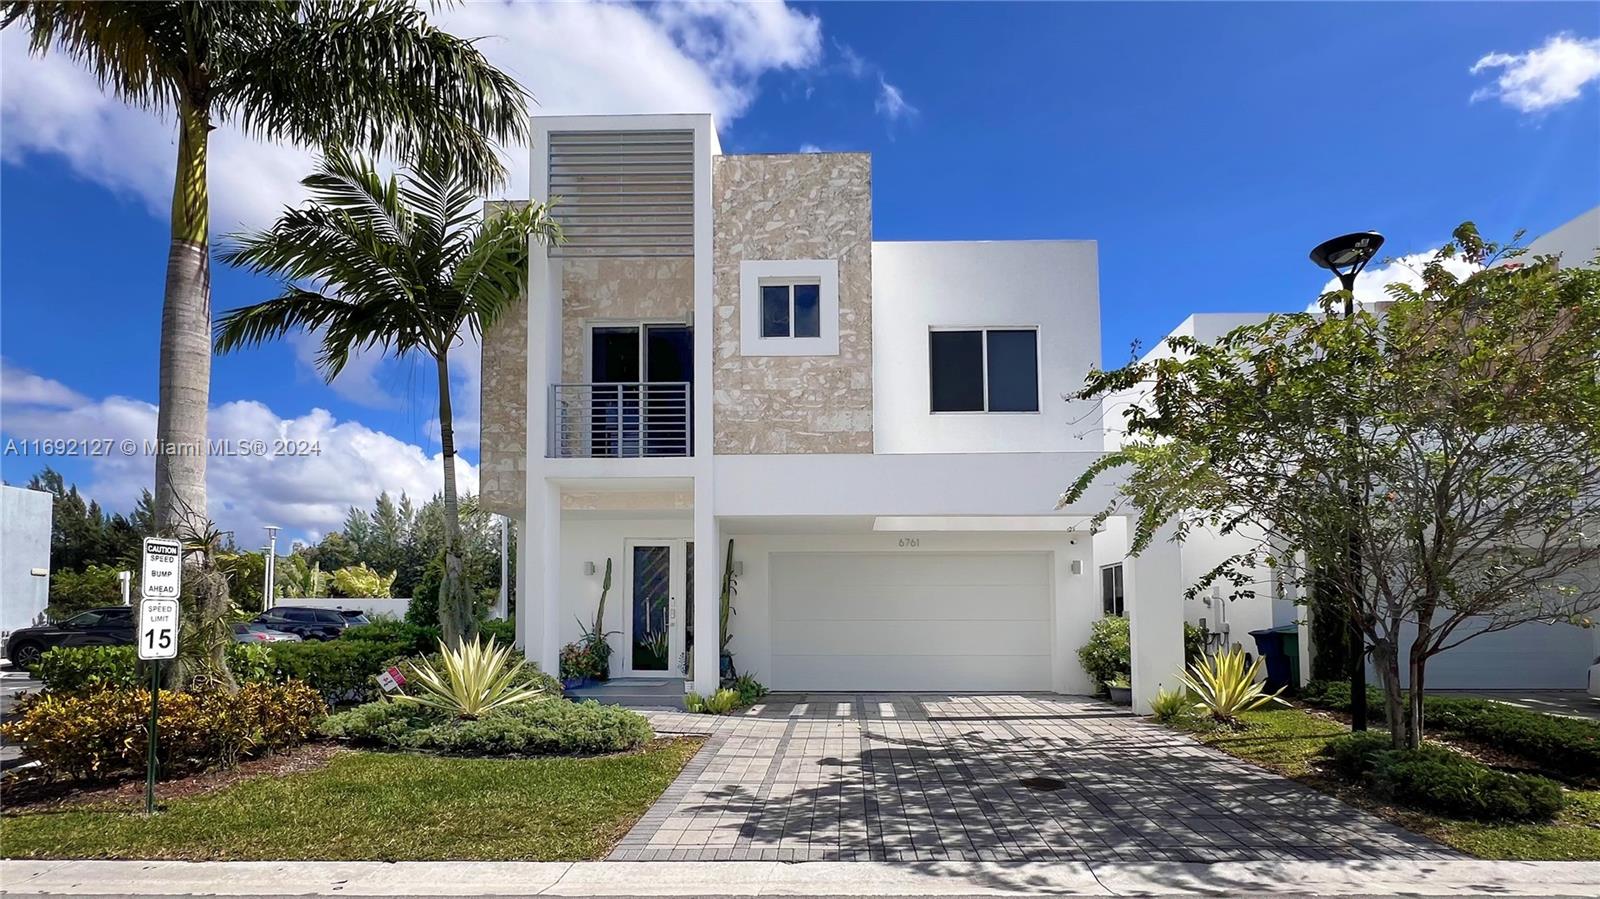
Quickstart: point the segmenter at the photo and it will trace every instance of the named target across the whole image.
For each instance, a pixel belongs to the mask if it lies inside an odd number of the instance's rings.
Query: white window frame
[[[1125,575],[1122,562],[1100,566],[1100,587],[1102,616],[1126,617]],[[1122,609],[1105,610],[1105,605],[1107,598],[1105,594],[1105,577],[1107,573],[1112,573],[1115,588],[1113,597],[1116,603],[1122,605]]]
[[[838,261],[831,260],[743,260],[740,265],[740,348],[742,356],[834,356],[839,354],[839,322]],[[815,284],[819,286],[819,337],[763,337],[761,333],[762,302],[761,287],[793,284]],[[790,330],[793,330],[793,290],[790,290]]]
[[[933,415],[1040,415],[1044,408],[1042,387],[1043,371],[1041,354],[1042,340],[1042,328],[1036,324],[989,324],[985,325],[940,325],[928,327],[929,336],[924,344],[926,354],[927,388],[925,394],[927,398],[929,413]],[[976,331],[983,335],[980,343],[983,410],[932,410],[932,360],[931,335],[935,332],[959,332]],[[1033,331],[1035,338],[1036,408],[1032,411],[1018,410],[990,411],[989,406],[990,402],[988,372],[988,331]]]

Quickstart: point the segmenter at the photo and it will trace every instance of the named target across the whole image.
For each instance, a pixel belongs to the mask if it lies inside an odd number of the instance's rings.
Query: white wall
[[[409,609],[410,599],[402,598],[362,598],[340,597],[323,597],[319,598],[279,598],[277,606],[302,606],[316,608],[341,610],[358,609],[366,613],[369,617],[384,616],[403,618]]]
[[[48,573],[50,566],[50,545],[53,508],[51,494],[4,485],[0,490],[0,634],[31,626],[42,614],[48,602],[49,577],[32,574],[35,569]],[[116,604],[120,598],[114,595],[106,597],[107,604]]]
[[[732,623],[731,647],[738,670],[763,679],[772,672],[772,621],[770,611],[771,557],[773,553],[858,552],[906,554],[964,552],[1047,552],[1051,554],[1054,612],[1052,643],[1053,682],[1055,691],[1080,695],[1093,689],[1075,654],[1089,636],[1092,623],[1099,616],[1098,581],[1094,572],[1091,542],[1084,533],[876,532],[841,534],[756,535],[724,532],[734,540],[734,559],[743,564]],[[1072,574],[1072,561],[1079,561],[1082,573]]]
[[[624,554],[626,540],[693,539],[693,522],[688,513],[620,517],[598,513],[568,513],[563,513],[560,553],[558,630],[560,646],[576,641],[583,635],[581,623],[591,623],[601,594],[606,558],[613,560],[613,586],[607,597],[604,626],[607,631],[622,631],[627,613]],[[619,674],[625,648],[621,634],[612,634],[609,639],[613,652],[612,675]],[[596,564],[593,576],[582,573],[585,561]],[[715,592],[718,585],[714,583],[707,588]]]
[[[1023,452],[1101,449],[1089,403],[1067,403],[1062,396],[1081,387],[1088,370],[1100,362],[1100,328],[1096,242],[1092,241],[1007,241],[1003,242],[874,242],[873,247],[873,313],[874,445],[876,453]],[[930,326],[1038,326],[1041,403],[1039,413],[930,413],[928,350]]]

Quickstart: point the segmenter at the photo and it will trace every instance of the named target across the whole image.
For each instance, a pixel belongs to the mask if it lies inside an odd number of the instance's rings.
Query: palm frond
[[[467,181],[475,187],[490,187],[505,175],[493,141],[516,141],[527,135],[527,95],[509,75],[490,64],[471,42],[433,28],[422,11],[407,0],[336,0],[317,4],[294,4],[295,14],[280,18],[263,41],[221,61],[215,90],[219,112],[235,119],[253,136],[312,145],[338,145],[412,160],[427,148],[450,147]]]
[[[192,43],[186,36],[185,15],[198,14],[198,10],[183,10],[184,4],[169,2],[144,3],[128,2],[84,3],[10,0],[4,4],[0,27],[22,26],[28,30],[31,51],[41,55],[54,48],[89,69],[103,87],[131,105],[152,110],[169,109],[176,105]]]
[[[499,316],[522,296],[526,283],[530,239],[550,245],[557,244],[562,240],[560,225],[550,216],[550,205],[526,202],[491,213],[456,266],[452,279],[455,288],[472,306],[466,325],[476,331],[490,327]]]

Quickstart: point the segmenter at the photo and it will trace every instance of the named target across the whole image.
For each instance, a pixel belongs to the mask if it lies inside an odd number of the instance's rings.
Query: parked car
[[[20,629],[12,633],[6,644],[6,657],[17,667],[28,668],[37,663],[43,653],[53,648],[104,645],[134,645],[134,609],[125,605],[87,610],[61,622]]]
[[[348,626],[352,627],[370,624],[370,620],[364,611],[359,609],[344,609],[339,611],[345,618]]]
[[[294,606],[277,606],[255,617],[254,622],[275,630],[291,633],[305,640],[330,640],[338,638],[349,625],[346,618],[337,610]]]
[[[255,621],[249,622],[236,622],[233,626],[234,640],[239,643],[249,643],[301,642],[301,637],[293,633],[277,630]]]

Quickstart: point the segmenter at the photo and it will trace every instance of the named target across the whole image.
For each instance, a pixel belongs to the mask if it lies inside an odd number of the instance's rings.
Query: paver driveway
[[[1454,857],[1454,852],[1359,810],[1090,698],[1051,695],[793,694],[772,696],[745,713],[726,718],[653,711],[651,719],[658,732],[709,734],[708,744],[610,856],[619,860],[997,860],[1167,861],[1296,860]]]

